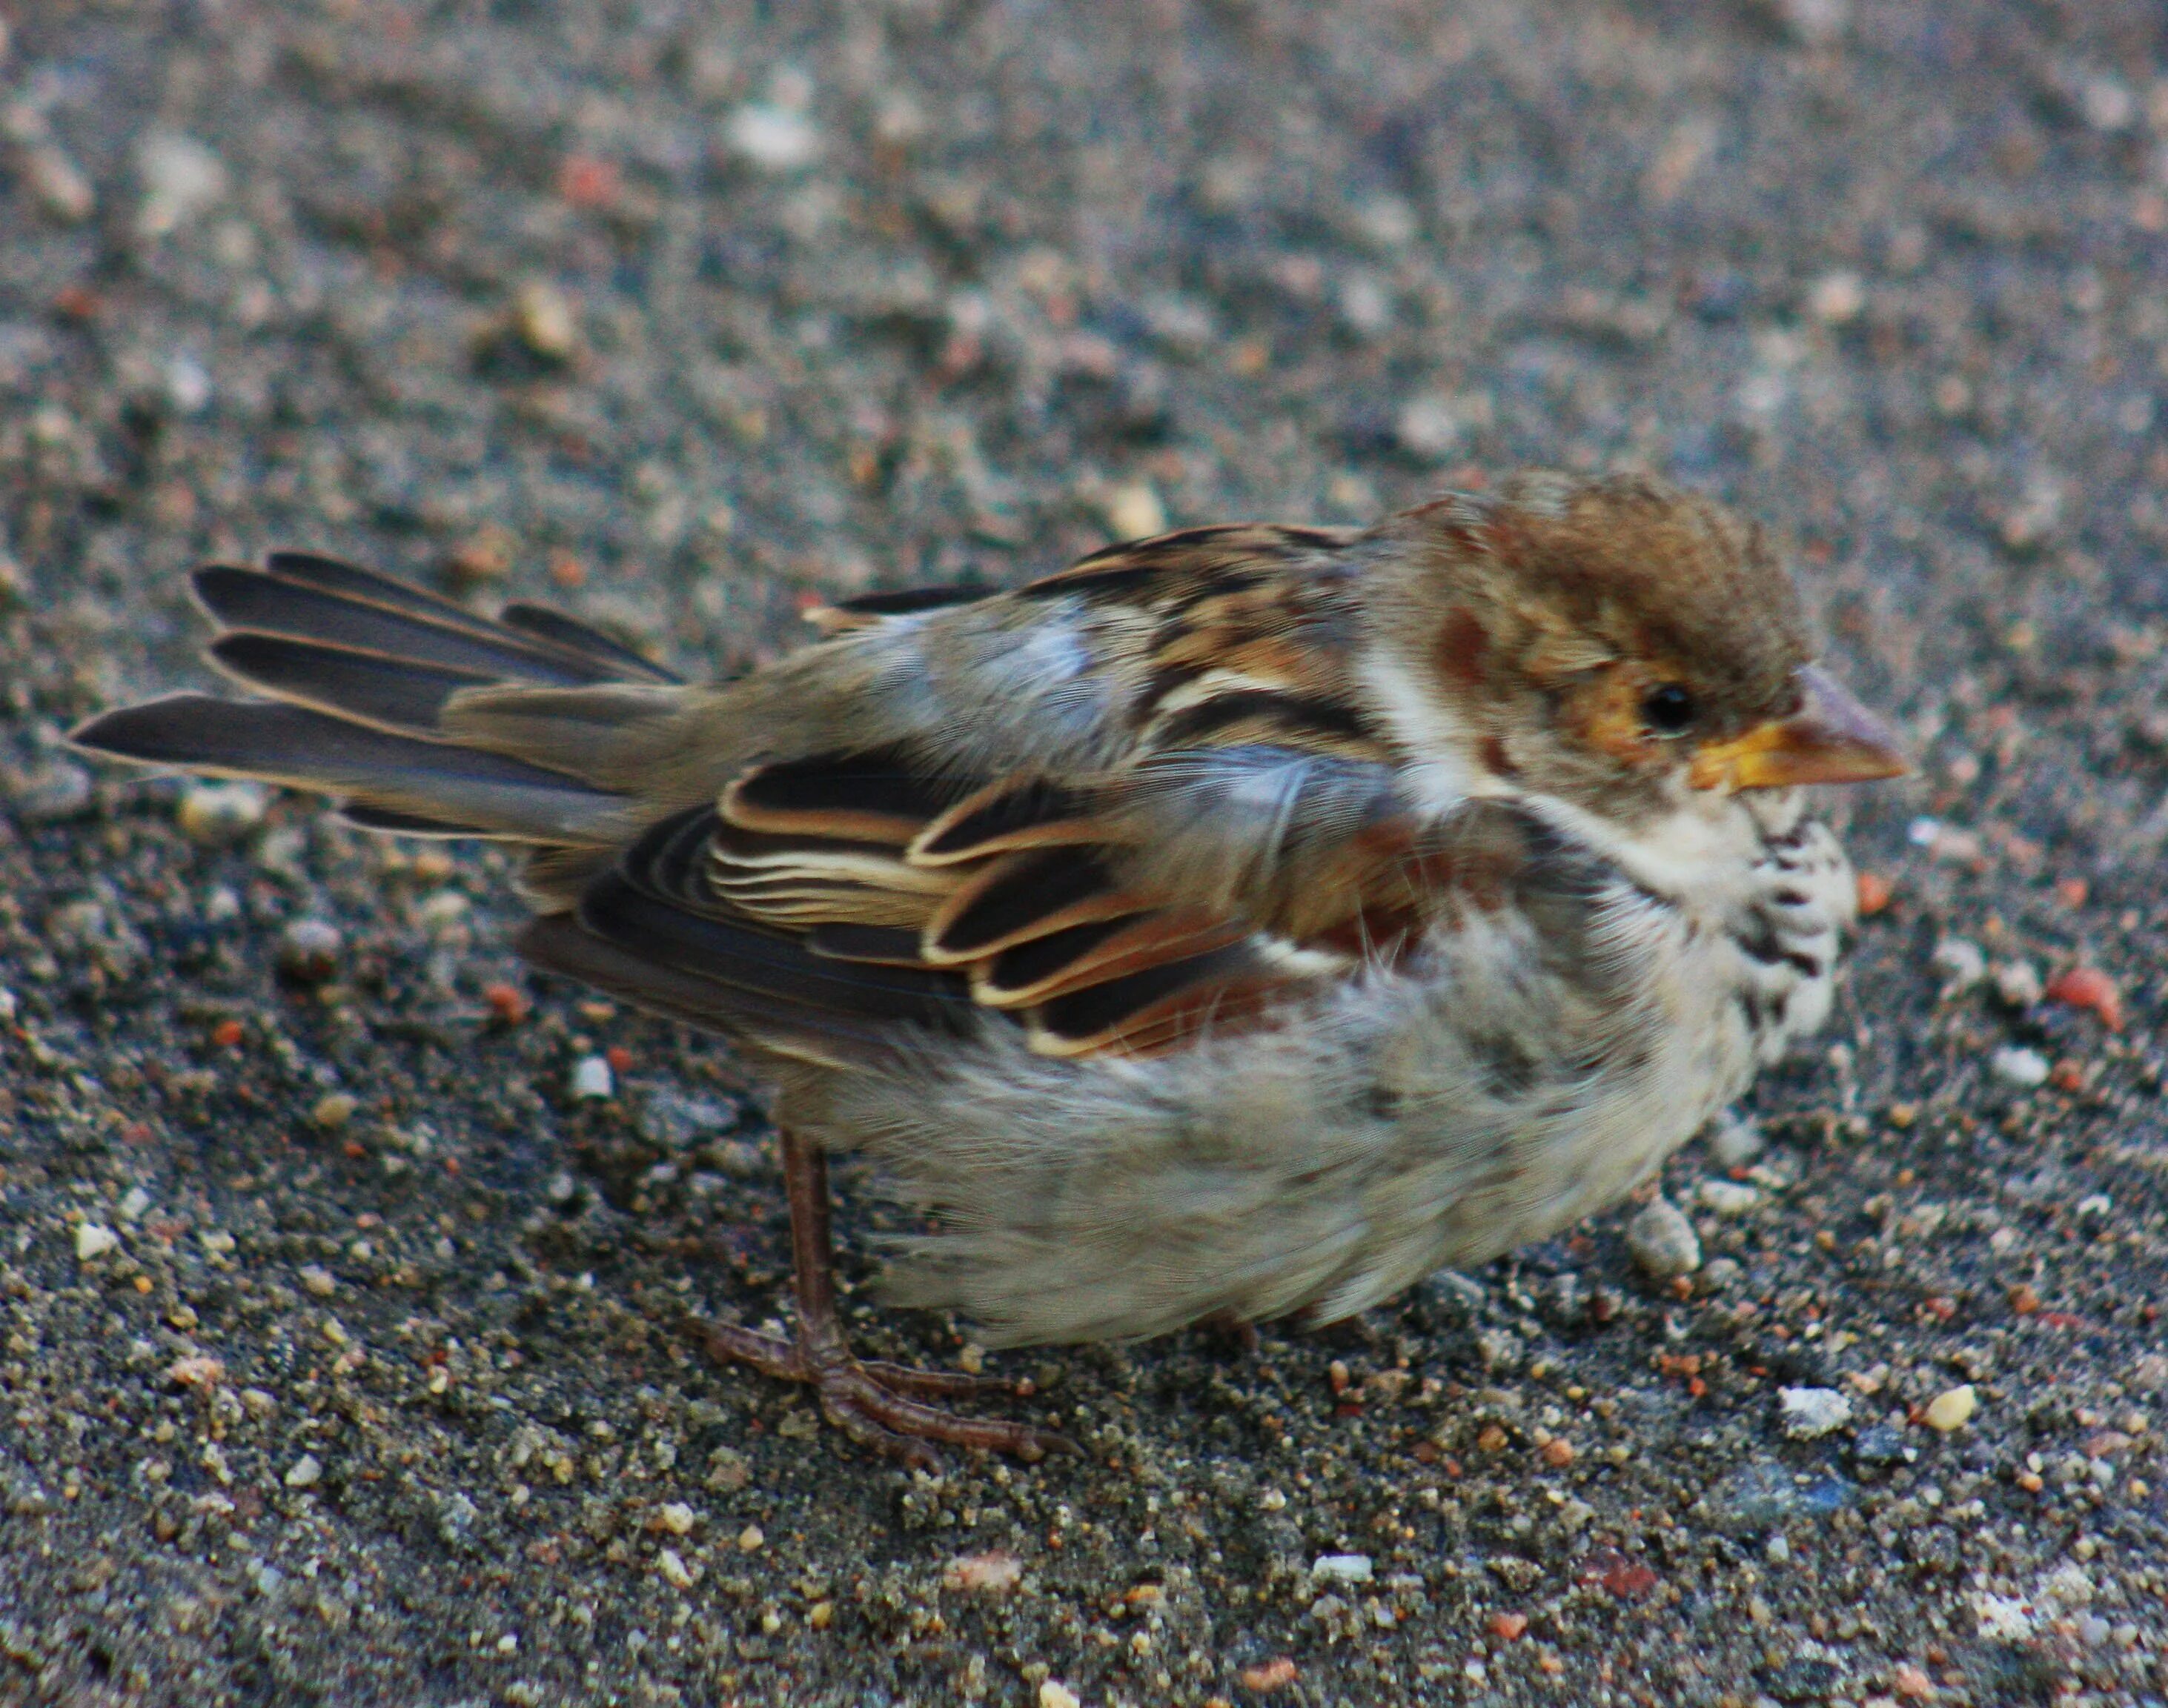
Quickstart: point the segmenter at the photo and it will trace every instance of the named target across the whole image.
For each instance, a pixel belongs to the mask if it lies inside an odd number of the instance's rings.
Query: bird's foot
[[[782,1336],[693,1318],[688,1320],[692,1336],[718,1361],[746,1363],[773,1377],[809,1384],[816,1391],[823,1414],[856,1442],[920,1468],[934,1469],[940,1461],[929,1442],[1002,1452],[1034,1462],[1052,1452],[1076,1452],[1076,1444],[1059,1433],[1021,1422],[965,1417],[927,1402],[965,1398],[993,1393],[1016,1395],[1029,1392],[1029,1385],[857,1358],[838,1334]]]

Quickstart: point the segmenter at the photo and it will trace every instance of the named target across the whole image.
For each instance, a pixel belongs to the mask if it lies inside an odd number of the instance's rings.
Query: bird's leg
[[[1074,1450],[1067,1437],[1026,1424],[964,1417],[923,1402],[1014,1389],[1000,1381],[858,1359],[851,1351],[837,1308],[832,1270],[831,1214],[826,1159],[819,1148],[785,1130],[781,1145],[791,1223],[797,1332],[790,1338],[693,1318],[691,1330],[714,1358],[750,1364],[767,1374],[815,1387],[825,1416],[856,1441],[920,1467],[938,1462],[927,1442],[1002,1451],[1033,1461],[1056,1450]]]

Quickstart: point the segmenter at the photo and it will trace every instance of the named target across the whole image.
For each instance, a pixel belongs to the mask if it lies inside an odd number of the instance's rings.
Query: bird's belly
[[[901,1299],[967,1310],[992,1344],[1128,1338],[1162,1332],[1212,1314],[1265,1319],[1306,1307],[1327,1319],[1368,1308],[1443,1265],[1475,1264],[1552,1233],[1618,1199],[1749,1084],[1762,1060],[1827,1004],[1829,920],[1789,918],[1773,963],[1725,924],[1678,909],[1634,902],[1604,916],[1578,958],[1538,956],[1509,928],[1464,934],[1451,952],[1333,989],[1268,1028],[1215,1039],[1180,1054],[1147,1061],[1060,1060],[1033,1055],[1007,1028],[990,1028],[975,1047],[932,1055],[891,1079],[854,1077],[832,1093],[832,1139],[873,1150],[906,1196],[934,1210],[942,1231],[902,1245],[894,1290]]]

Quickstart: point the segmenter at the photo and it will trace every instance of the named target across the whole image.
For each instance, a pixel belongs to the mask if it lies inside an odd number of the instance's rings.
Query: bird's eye
[[[1651,689],[1642,701],[1642,713],[1649,728],[1660,734],[1668,735],[1682,733],[1693,722],[1697,709],[1692,695],[1678,684],[1666,683]]]

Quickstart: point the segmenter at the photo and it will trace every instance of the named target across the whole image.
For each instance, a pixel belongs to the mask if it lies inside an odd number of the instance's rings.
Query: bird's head
[[[1815,664],[1795,588],[1759,528],[1714,501],[1645,475],[1582,478],[1539,470],[1516,476],[1490,493],[1453,496],[1387,519],[1369,533],[1390,591],[1381,602],[1379,640],[1392,719],[1414,747],[1442,749],[1476,790],[1549,795],[1631,826],[1678,808],[1736,792],[1890,777],[1908,769],[1894,735]]]

